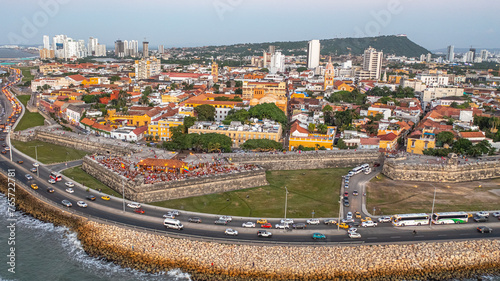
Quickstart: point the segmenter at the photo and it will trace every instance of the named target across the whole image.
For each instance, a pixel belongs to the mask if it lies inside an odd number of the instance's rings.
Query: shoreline
[[[42,201],[18,185],[16,191],[16,208],[42,221],[65,226],[76,232],[84,250],[89,256],[102,258],[124,267],[131,268],[150,273],[156,273],[178,268],[190,274],[193,280],[288,280],[292,279],[309,280],[356,279],[384,280],[391,279],[417,280],[463,278],[477,277],[484,274],[500,274],[500,240],[482,240],[451,242],[425,243],[402,245],[375,245],[351,247],[347,246],[298,247],[276,246],[257,246],[222,244],[174,238],[91,221],[77,215],[63,211]],[[0,191],[6,194],[7,178],[2,174]]]

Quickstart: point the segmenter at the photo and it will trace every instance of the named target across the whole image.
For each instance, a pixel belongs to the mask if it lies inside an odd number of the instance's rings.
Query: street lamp
[[[432,206],[431,215],[431,220],[429,224],[431,227],[432,225],[432,217],[434,212],[434,208],[436,195],[436,186],[434,186],[434,194]]]
[[[45,146],[43,145],[35,145],[37,146],[32,146],[30,147],[35,147],[35,159],[37,164],[38,164],[37,153],[37,147],[40,146]],[[37,172],[37,177],[39,177],[39,166],[40,168],[39,164],[36,168]]]
[[[341,217],[342,205],[342,196],[339,196],[339,217],[337,225],[338,227],[338,231],[340,230],[340,226],[339,226],[341,221]]]
[[[288,191],[286,185],[285,188],[286,192],[285,197],[285,211],[284,218],[286,222],[287,214],[287,199]]]
[[[123,206],[123,212],[125,212],[125,204],[124,189],[124,180],[122,176],[122,190]]]

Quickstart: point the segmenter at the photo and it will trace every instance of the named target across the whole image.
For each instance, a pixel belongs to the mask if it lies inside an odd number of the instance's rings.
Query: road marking
[[[402,238],[399,236],[392,236],[389,238]]]
[[[369,237],[366,239],[378,239],[378,237]]]
[[[448,236],[445,234],[441,234],[437,235],[443,237],[444,236]]]
[[[461,236],[471,235],[468,233],[461,233],[463,234],[458,234]]]

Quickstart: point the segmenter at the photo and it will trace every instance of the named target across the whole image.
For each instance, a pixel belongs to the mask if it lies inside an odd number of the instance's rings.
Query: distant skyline
[[[500,48],[500,31],[498,26],[493,24],[500,2],[496,1],[480,0],[472,2],[464,0],[442,0],[438,1],[424,0],[393,0],[383,1],[363,0],[345,1],[314,0],[310,2],[295,0],[252,1],[236,0],[203,0],[173,1],[155,0],[138,2],[130,0],[83,1],[69,0],[20,0],[3,2],[2,27],[0,34],[0,44],[42,45],[42,35],[50,35],[65,34],[74,39],[99,38],[99,43],[112,46],[116,40],[149,40],[151,49],[156,49],[159,44],[167,48],[283,41],[295,41],[352,37],[367,37],[385,35],[406,34],[410,40],[430,50],[441,49],[451,44],[461,49],[471,46],[478,48]]]

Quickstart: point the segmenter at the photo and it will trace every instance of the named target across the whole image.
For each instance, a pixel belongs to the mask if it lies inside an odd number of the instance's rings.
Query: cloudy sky
[[[99,42],[111,46],[116,39],[143,41],[146,37],[154,50],[160,43],[168,47],[215,45],[254,42],[288,41],[401,34],[407,34],[411,40],[431,50],[453,45],[460,47],[494,48],[500,46],[500,30],[497,12],[500,7],[500,1],[482,0],[471,1],[463,0],[283,0],[135,0],[81,0],[0,0],[2,11],[2,22],[0,30],[0,44],[42,44],[42,35],[65,34],[72,38],[88,40],[90,36],[99,38]]]

